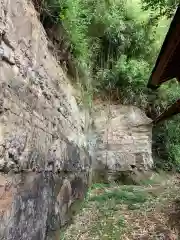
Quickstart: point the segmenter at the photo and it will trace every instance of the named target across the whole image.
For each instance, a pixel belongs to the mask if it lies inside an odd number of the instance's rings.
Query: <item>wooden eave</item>
[[[176,78],[180,81],[180,6],[178,6],[174,17],[172,21],[169,29],[163,44],[160,52],[153,70],[151,75],[147,86],[150,88],[154,89],[158,88],[161,84],[171,79]]]

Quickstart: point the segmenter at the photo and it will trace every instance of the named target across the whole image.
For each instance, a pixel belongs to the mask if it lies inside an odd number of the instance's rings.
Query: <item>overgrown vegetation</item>
[[[170,120],[164,122],[154,127],[153,131],[153,135],[155,158],[155,166],[166,171],[180,171],[180,120],[180,116],[177,115]],[[161,86],[158,96],[159,103],[157,103],[160,107],[160,109],[164,109],[167,105],[167,103],[170,105],[175,102],[179,98],[180,94],[180,89],[177,82],[173,80]]]
[[[85,91],[85,95],[88,100],[98,96],[106,100],[110,99],[127,104],[135,104],[145,109],[150,117],[154,117],[166,108],[168,104],[177,99],[180,93],[180,89],[174,81],[162,86],[158,92],[153,93],[147,89],[146,85],[164,38],[168,29],[172,14],[173,14],[178,3],[178,0],[163,0],[159,1],[153,0],[132,0],[118,0],[120,1],[111,0],[34,0],[39,7],[43,24],[48,28],[54,25],[59,26],[65,30],[68,43],[68,50],[71,57],[75,63],[77,71],[73,78],[80,79],[81,85]],[[180,136],[179,132],[180,126],[180,120],[178,116],[175,119],[157,127],[154,129],[155,151],[157,158],[156,166],[167,170],[180,169]]]
[[[179,0],[142,0],[143,6],[143,7],[145,10],[150,9],[157,12],[157,15],[155,15],[159,18],[165,15],[165,16],[169,18],[172,17],[175,10],[179,3]]]

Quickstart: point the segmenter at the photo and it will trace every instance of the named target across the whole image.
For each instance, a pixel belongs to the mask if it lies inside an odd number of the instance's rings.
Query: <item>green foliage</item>
[[[91,52],[89,50],[89,44],[90,39],[88,37],[88,28],[91,19],[89,17],[91,13],[87,6],[87,2],[86,1],[78,0],[74,1],[68,0],[62,0],[61,3],[63,7],[63,11],[59,14],[60,19],[62,22],[66,30],[71,43],[71,48],[75,57],[77,58],[79,63],[83,68],[87,68],[89,64]]]
[[[119,88],[123,99],[128,99],[134,102],[134,99],[138,97],[137,92],[143,93],[143,87],[146,83],[152,60],[155,57],[151,47],[154,41],[153,25],[152,27],[147,19],[143,21],[134,16],[122,1],[121,4],[111,4],[104,15],[100,17],[101,24],[104,28],[104,32],[99,40],[99,53],[94,61],[93,74],[95,79],[96,87],[101,93],[103,89],[110,90]],[[144,46],[147,46],[145,52]]]
[[[168,153],[168,158],[169,162],[168,163],[171,167],[171,169],[175,169],[178,171],[180,171],[180,117],[178,116],[171,120],[166,123],[167,134],[166,137],[166,147],[169,154]]]
[[[135,192],[133,188],[131,192],[128,188],[128,190],[129,191],[116,189],[112,191],[105,191],[103,194],[97,195],[89,199],[91,201],[95,201],[101,203],[103,203],[111,199],[112,199],[117,203],[133,204],[138,203],[144,203],[147,199],[148,198],[146,194],[143,192],[137,191],[137,189]]]
[[[155,167],[158,169],[162,169],[166,171],[180,171],[180,116],[176,116],[171,120],[169,120],[161,124],[154,129],[154,139],[155,143],[154,148],[155,154],[154,158],[155,162]]]
[[[40,13],[41,20],[45,26],[52,26],[54,24],[59,23],[59,12],[61,12],[62,8],[59,0],[38,0],[33,0],[36,4],[35,5],[37,9]],[[39,4],[36,3],[38,3],[39,1]]]
[[[77,0],[73,1],[69,0],[45,0],[44,7],[44,19],[52,15],[52,21],[57,23],[57,19],[66,31],[71,45],[71,51],[77,62],[78,68],[84,72],[85,79],[85,86],[89,85],[93,86],[93,91],[101,95],[105,90],[109,91],[119,88],[123,99],[133,102],[137,98],[139,104],[142,100],[146,100],[145,91],[145,86],[152,63],[155,58],[154,54],[154,50],[151,46],[156,42],[154,37],[155,29],[148,17],[144,17],[139,4],[135,9],[124,1],[86,0]],[[140,98],[138,98],[140,92]],[[137,16],[138,11],[139,17]]]
[[[168,105],[173,103],[179,98],[180,90],[179,84],[176,80],[172,80],[162,85],[159,90],[159,99],[164,106],[167,107],[167,103]]]
[[[141,0],[133,0],[133,5],[131,1],[119,0],[120,1],[110,0],[44,0],[42,6],[41,18],[45,27],[54,24],[58,24],[65,29],[70,45],[70,51],[76,63],[81,83],[85,91],[86,102],[90,102],[94,95],[103,96],[107,96],[117,100],[121,99],[121,103],[137,105],[148,110],[149,104],[153,105],[157,115],[161,112],[166,106],[177,99],[180,92],[175,82],[166,84],[154,95],[146,87],[149,77],[168,28],[169,22],[160,16],[164,14],[169,17],[172,15],[179,0]],[[154,139],[157,146],[156,154],[159,158],[163,158],[163,161],[157,161],[155,166],[160,166],[167,170],[171,170],[174,166],[179,170],[180,149],[179,151],[180,139],[178,120],[175,119],[155,128]],[[114,92],[118,92],[118,96],[113,96]],[[154,96],[155,95],[156,100],[150,100]]]
[[[100,183],[96,183],[92,185],[90,189],[90,190],[97,189],[104,189],[111,186],[110,184]]]
[[[175,170],[180,171],[180,116],[177,115],[170,120],[168,120],[160,124],[154,128],[153,132],[153,136],[155,144],[154,143],[155,157],[155,164],[157,168],[163,169],[167,171]],[[161,103],[161,111],[166,108],[173,103],[179,98],[180,94],[180,88],[178,83],[174,80],[172,80],[161,86],[158,96]]]
[[[145,10],[150,9],[155,12],[157,12],[157,16],[158,18],[162,16],[166,16],[167,18],[171,18],[173,15],[177,6],[178,6],[179,2],[179,0],[142,0],[143,6],[143,7]]]

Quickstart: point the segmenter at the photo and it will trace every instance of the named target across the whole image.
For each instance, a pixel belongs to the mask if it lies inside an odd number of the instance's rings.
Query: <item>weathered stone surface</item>
[[[0,177],[0,239],[31,240],[59,239],[58,230],[70,219],[69,209],[76,199],[82,199],[86,191],[89,179],[90,160],[86,148],[86,139],[82,130],[82,120],[74,97],[72,89],[62,70],[48,49],[48,41],[44,30],[37,18],[36,13],[31,1],[23,0],[0,0],[0,105],[0,171],[3,173]]]
[[[95,116],[95,132],[93,128],[85,136],[83,129],[87,130],[89,125],[87,113],[83,120],[73,96],[73,90],[60,67],[48,48],[48,39],[42,26],[38,21],[36,12],[30,0],[0,0],[0,172],[0,240],[48,240],[59,239],[59,229],[70,220],[72,213],[76,211],[76,203],[82,200],[85,194],[90,180],[91,161],[89,154],[94,157],[94,149],[96,148],[96,156],[92,160],[94,169],[99,170],[106,169],[108,174],[141,169],[145,170],[152,165],[151,148],[151,121],[138,108],[131,106],[113,106],[97,109]]]
[[[112,105],[107,107],[99,106],[97,110],[94,115],[95,119],[96,133],[97,140],[96,161],[94,161],[94,169],[99,170],[99,171],[105,169],[107,172],[114,173],[136,170],[141,170],[143,171],[148,169],[152,166],[153,162],[151,150],[152,134],[152,127],[151,120],[138,108],[134,106]]]

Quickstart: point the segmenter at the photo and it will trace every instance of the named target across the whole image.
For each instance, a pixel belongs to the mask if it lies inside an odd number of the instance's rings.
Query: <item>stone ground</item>
[[[110,185],[96,184],[92,186],[88,193],[85,201],[81,207],[82,208],[73,220],[72,224],[61,232],[60,239],[67,240],[88,240],[92,239],[103,240],[116,240],[120,239],[127,240],[176,240],[180,239],[180,225],[179,221],[180,217],[180,175],[174,175],[172,176],[164,174],[155,174],[150,179],[140,182],[135,186],[125,185],[119,186],[115,184]]]

